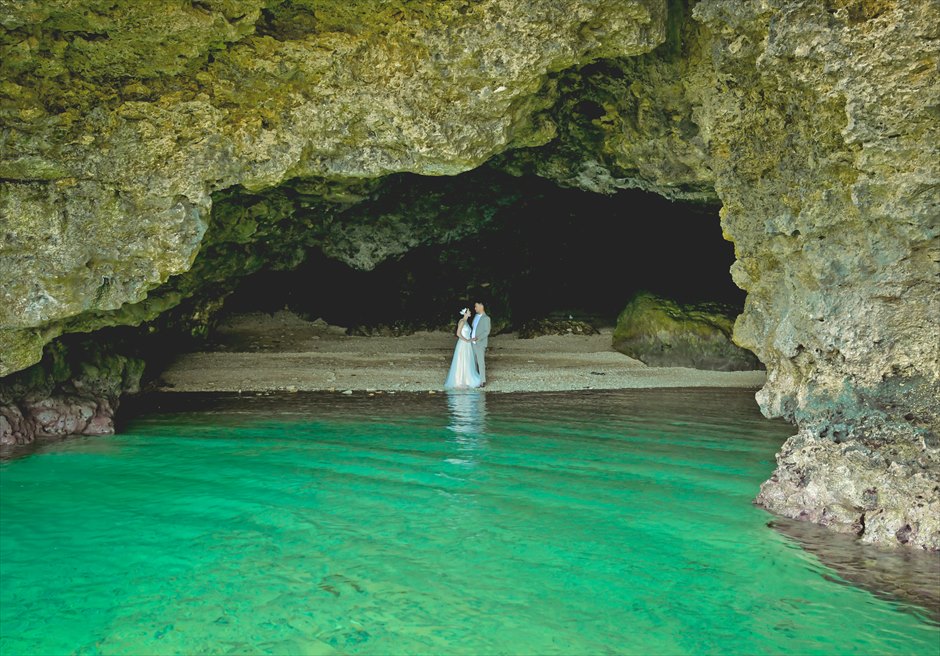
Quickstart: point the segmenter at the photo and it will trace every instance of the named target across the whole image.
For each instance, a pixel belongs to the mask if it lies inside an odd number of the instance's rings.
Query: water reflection
[[[940,554],[909,549],[884,550],[861,542],[853,536],[837,533],[814,524],[778,517],[767,525],[794,540],[805,550],[816,555],[822,564],[836,571],[842,579],[827,579],[837,583],[849,583],[870,591],[880,598],[916,605],[926,610],[927,615],[934,624],[940,624]],[[910,610],[908,606],[901,605],[899,609]]]
[[[480,437],[485,433],[486,413],[486,394],[478,390],[455,390],[447,392],[447,397],[449,413],[449,420],[448,429],[458,435]]]
[[[447,392],[449,416],[448,430],[453,433],[458,449],[457,456],[447,459],[448,463],[472,467],[477,464],[481,451],[486,445],[486,394],[479,390],[456,390]]]

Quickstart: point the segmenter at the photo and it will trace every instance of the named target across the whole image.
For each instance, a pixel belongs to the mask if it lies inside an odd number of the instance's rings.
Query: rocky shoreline
[[[940,444],[928,442],[922,434],[918,434],[905,427],[884,426],[862,438],[857,437],[836,441],[809,428],[801,428],[799,433],[786,441],[777,455],[777,468],[771,478],[762,485],[756,502],[766,509],[789,518],[813,522],[840,532],[855,534],[862,542],[878,544],[897,544],[937,551],[940,544]]]
[[[137,392],[144,366],[142,361],[115,352],[111,349],[86,342],[69,347],[60,342],[46,350],[43,362],[39,365],[4,379],[0,385],[0,445],[31,443],[36,437],[79,435],[106,435],[115,433],[115,416],[123,396]]]
[[[450,362],[456,337],[445,331],[421,331],[399,336],[363,336],[322,321],[306,321],[290,311],[253,313],[231,316],[220,325],[202,351],[180,353],[162,372],[153,372],[144,385],[147,391],[162,393],[221,392],[289,393],[313,391],[344,393],[440,392]],[[138,392],[144,363],[88,341],[70,349],[61,343],[49,349],[42,364],[4,380],[0,390],[0,444],[25,444],[39,437],[113,434],[115,415],[122,396]],[[760,388],[765,379],[765,371],[710,371],[679,367],[650,367],[611,348],[612,328],[605,328],[590,334],[543,335],[525,339],[514,333],[493,336],[488,357],[490,377],[486,391],[494,393],[692,387]]]
[[[312,392],[347,394],[441,393],[456,337],[445,331],[422,331],[396,336],[350,334],[349,330],[284,311],[273,314],[253,313],[229,316],[202,350],[179,354],[159,375],[146,383],[147,391],[159,394],[216,393],[277,394]],[[814,430],[804,427],[781,446],[774,475],[762,485],[755,503],[782,516],[814,523],[857,536],[865,543],[896,544],[932,550],[940,549],[940,447],[911,425],[896,427],[883,420],[863,441],[831,422]],[[614,328],[607,327],[590,334],[553,334],[522,338],[516,333],[493,335],[488,356],[488,393],[703,387],[759,389],[766,381],[765,371],[724,371],[650,366],[613,349]],[[46,366],[12,378],[0,392],[0,445],[27,444],[38,438],[112,434],[115,430],[115,413],[123,395],[136,393],[143,363],[105,350],[58,347],[49,350]]]

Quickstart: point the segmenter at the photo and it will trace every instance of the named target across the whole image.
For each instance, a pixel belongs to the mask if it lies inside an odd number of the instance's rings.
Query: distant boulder
[[[762,365],[753,353],[734,344],[731,338],[736,313],[733,309],[717,304],[681,305],[671,300],[647,293],[641,293],[634,297],[620,315],[613,336],[613,348],[650,366],[679,367],[725,371],[763,369]]]

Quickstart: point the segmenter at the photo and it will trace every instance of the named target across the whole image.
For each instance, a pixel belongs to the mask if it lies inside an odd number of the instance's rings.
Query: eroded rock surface
[[[703,26],[692,19],[690,6],[683,2],[671,2],[666,41],[652,52],[635,57],[605,60],[559,76],[557,85],[561,97],[552,112],[559,135],[544,147],[517,149],[505,154],[503,165],[510,170],[533,172],[563,185],[608,194],[620,189],[643,189],[669,198],[708,204],[719,204],[707,133],[703,132],[697,113],[700,102],[692,88],[711,75],[707,52],[712,45]]]
[[[114,433],[114,416],[123,394],[136,392],[143,372],[143,361],[116,353],[108,346],[101,346],[90,340],[84,340],[67,347],[59,342],[48,348],[42,361],[26,370],[0,380],[0,445],[29,443],[38,436],[105,435]]]
[[[722,209],[722,225],[736,247],[735,282],[748,292],[745,310],[736,324],[735,339],[768,365],[768,382],[757,398],[766,414],[795,420],[801,432],[782,447],[775,476],[764,485],[758,502],[777,513],[824,522],[858,532],[864,540],[940,548],[940,454],[937,450],[940,430],[940,285],[938,281],[940,218],[940,117],[938,113],[938,2],[777,1],[758,4],[713,0],[695,5],[694,17],[706,27],[712,71],[689,87],[701,102],[695,113],[708,138]]]

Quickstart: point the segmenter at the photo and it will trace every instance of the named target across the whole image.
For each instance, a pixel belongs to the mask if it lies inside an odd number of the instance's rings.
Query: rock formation
[[[727,371],[754,370],[760,368],[760,363],[752,353],[735,345],[731,340],[735,315],[717,304],[681,305],[671,300],[643,292],[634,297],[620,315],[613,336],[613,348],[650,366],[683,367]]]
[[[30,442],[37,436],[96,435],[113,434],[115,416],[122,394],[137,392],[144,362],[115,352],[110,348],[86,339],[73,342],[68,346],[59,341],[47,349],[42,363],[4,379],[0,385],[0,445]]]
[[[86,5],[55,1],[5,4],[1,7],[4,149],[0,170],[4,243],[0,272],[0,376],[39,361],[42,346],[59,333],[142,320],[125,306],[142,302],[151,290],[192,266],[208,227],[212,193],[239,185],[250,193],[271,188],[293,178],[311,178],[327,190],[323,200],[345,203],[364,180],[399,172],[446,175],[468,171],[508,148],[544,144],[555,135],[554,125],[539,115],[555,101],[549,75],[600,58],[645,53],[663,41],[667,14],[663,0],[553,2],[506,0],[389,3],[224,1],[161,5],[127,1]]]
[[[735,244],[737,260],[731,271],[736,283],[748,292],[745,310],[736,323],[735,341],[755,352],[768,369],[768,383],[757,396],[764,413],[796,421],[800,432],[783,446],[774,476],[763,486],[758,502],[773,511],[859,533],[864,540],[940,548],[940,285],[938,279],[940,212],[940,117],[936,110],[938,95],[938,2],[849,1],[746,3],[700,2],[693,13],[705,28],[711,71],[696,92],[702,103],[696,114],[709,140],[725,232]]]
[[[24,0],[0,6],[0,376],[39,362],[44,346],[60,334],[146,323],[201,295],[197,314],[217,305],[234,278],[264,266],[293,266],[309,241],[363,267],[422,242],[448,238],[439,227],[376,226],[400,245],[371,250],[369,221],[353,221],[356,206],[392,183],[391,174],[454,175],[488,162],[512,172],[531,171],[562,184],[600,192],[638,186],[672,198],[721,203],[722,225],[738,256],[731,275],[749,295],[734,336],[768,367],[768,382],[757,398],[765,414],[793,420],[800,432],[783,447],[774,476],[762,489],[758,502],[777,512],[857,532],[866,540],[940,548],[940,283],[940,165],[937,0],[703,0],[691,6],[678,0],[473,0],[351,3],[340,0],[210,0],[171,4]]]

